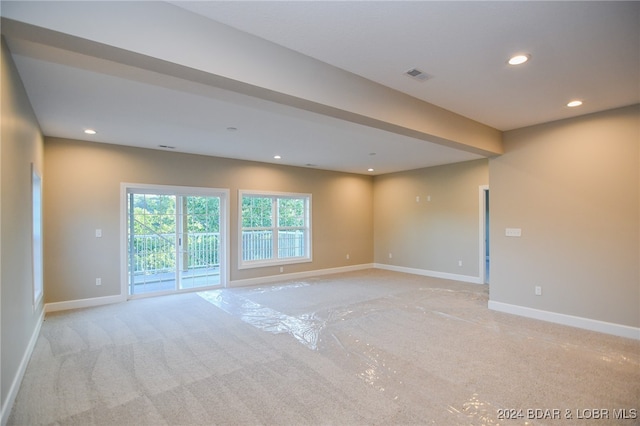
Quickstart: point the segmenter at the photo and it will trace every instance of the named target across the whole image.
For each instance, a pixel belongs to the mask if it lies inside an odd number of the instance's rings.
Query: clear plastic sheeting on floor
[[[124,303],[47,314],[7,425],[61,424],[66,425],[176,424],[185,425],[238,424],[265,425],[574,425],[638,425],[640,393],[640,341],[529,319],[487,309],[488,286],[373,269],[249,288],[234,288],[132,300]]]
[[[392,282],[373,282],[351,283],[347,285],[332,285],[331,281],[315,278],[307,281],[252,288],[223,289],[199,292],[198,295],[228,313],[259,329],[276,334],[287,333],[312,350],[318,350],[321,343],[331,345],[336,343],[343,349],[347,350],[339,337],[330,330],[325,333],[326,326],[347,320],[352,320],[386,312],[401,311],[407,313],[426,312],[426,306],[419,301],[433,298],[439,292],[454,294],[461,291],[444,288],[405,286]],[[461,321],[474,322],[472,320],[431,309],[430,314]],[[474,296],[475,292],[467,293],[467,296],[484,298],[482,292]]]
[[[494,425],[514,420],[509,416],[523,414],[515,420],[528,424],[543,424],[559,415],[572,416],[579,414],[573,407],[603,404],[615,394],[618,408],[634,409],[635,405],[615,384],[640,378],[640,359],[626,351],[618,352],[619,346],[594,345],[576,335],[592,336],[607,341],[626,342],[618,338],[487,310],[488,286],[372,270],[350,274],[322,277],[253,288],[234,288],[203,292],[199,295],[224,311],[262,331],[275,334],[287,334],[342,370],[355,376],[373,390],[396,402],[414,407],[412,415],[441,412],[446,424],[475,424]],[[576,378],[586,371],[591,373],[578,381],[592,381],[603,387],[569,397],[571,407],[544,394],[552,381],[565,383],[555,390],[568,398],[563,389],[576,389]],[[505,399],[503,389],[513,387],[513,380],[520,383],[520,391]],[[403,420],[422,424],[426,418],[409,416]],[[636,385],[628,386],[627,394],[639,391]],[[629,346],[638,347],[638,342],[628,341]],[[573,368],[576,374],[564,374]]]
[[[321,330],[325,327],[326,321],[320,318],[316,318],[315,314],[291,316],[254,302],[247,298],[227,290],[216,290],[198,293],[201,297],[227,312],[258,328],[275,334],[288,333],[300,342],[313,350],[317,349],[318,339]]]

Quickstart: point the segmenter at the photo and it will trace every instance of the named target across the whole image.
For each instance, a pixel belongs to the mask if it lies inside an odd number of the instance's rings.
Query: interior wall
[[[47,169],[47,179],[44,196],[46,214],[44,226],[47,233],[45,244],[45,282],[47,303],[120,295],[120,254],[121,182],[131,183],[220,188],[230,188],[230,279],[234,281],[280,274],[278,266],[238,270],[238,189],[312,194],[313,262],[284,265],[284,274],[373,263],[372,177],[366,176],[228,159],[53,138],[45,138],[45,165]],[[102,229],[102,238],[95,238],[95,229]],[[95,286],[96,277],[102,277],[102,286]]]
[[[640,276],[639,265],[640,247],[639,224],[640,176],[640,105],[628,107],[507,132],[504,136],[505,154],[489,161],[491,184],[491,296],[492,301],[634,327],[640,326]],[[522,229],[522,237],[505,237],[507,227]],[[534,295],[534,286],[542,286],[542,296]]]
[[[433,272],[479,278],[480,270],[479,235],[480,231],[479,212],[479,186],[489,184],[488,159],[477,160],[378,176],[374,180],[374,231],[375,251],[374,258],[376,263]]]
[[[37,306],[33,306],[32,222],[31,168],[32,162],[43,174],[43,142],[41,132],[21,81],[3,37],[0,56],[1,100],[0,121],[1,127],[0,150],[0,263],[1,267],[0,290],[0,346],[1,396],[3,419],[7,415],[19,383],[21,367],[26,367],[33,335],[38,330],[43,309],[42,302]],[[46,176],[42,183],[46,186]]]

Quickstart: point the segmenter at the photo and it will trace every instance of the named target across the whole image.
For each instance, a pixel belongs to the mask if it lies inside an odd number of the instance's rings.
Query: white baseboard
[[[45,311],[50,312],[91,307],[99,306],[109,304],[124,302],[127,300],[125,295],[116,295],[114,296],[108,296],[84,299],[50,303],[45,304]]]
[[[492,310],[550,322],[579,328],[613,335],[638,340],[640,340],[640,328],[581,317],[547,311],[489,300],[488,304],[488,308]]]
[[[374,263],[375,268],[418,275],[445,279],[477,284],[484,284],[482,279],[478,277],[436,271],[413,268],[391,265],[378,263]]]
[[[363,264],[350,266],[308,271],[303,272],[274,275],[249,279],[229,281],[228,288],[249,286],[262,284],[294,279],[301,279],[316,276],[353,271],[373,268],[373,264]],[[127,301],[127,295],[115,295],[113,296],[108,296],[67,301],[50,303],[45,304],[45,312],[50,312],[91,307],[123,302]]]
[[[45,311],[43,308],[39,316],[36,327],[34,329],[24,354],[19,365],[19,367],[9,389],[5,403],[2,407],[0,420],[0,424],[6,425],[21,384],[28,364],[30,360],[38,338],[39,336],[44,318]]]
[[[575,327],[633,339],[640,340],[640,328],[581,317],[547,311],[489,300],[488,305],[489,309],[521,316]],[[384,264],[374,263],[324,269],[239,280],[228,281],[228,288],[251,286],[287,280],[310,278],[310,277],[375,268],[418,275],[478,284],[483,284],[482,280],[478,277],[469,276],[412,268]],[[53,312],[63,310],[85,308],[127,301],[126,295],[109,296],[52,303],[45,304],[42,316],[46,312]],[[34,346],[42,321],[41,320],[32,340]],[[3,420],[5,414],[3,406]]]
[[[281,274],[255,278],[229,281],[228,288],[251,286],[288,280],[301,279],[318,276],[355,271],[374,268],[374,264],[361,264],[357,265],[323,269],[293,273]]]

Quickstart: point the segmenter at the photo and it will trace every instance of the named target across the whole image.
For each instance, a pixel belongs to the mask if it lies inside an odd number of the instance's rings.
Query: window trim
[[[312,249],[312,194],[308,193],[300,193],[240,189],[238,192],[238,270],[272,266],[279,266],[291,264],[308,263],[313,262]],[[290,198],[306,198],[306,214],[304,227],[306,231],[305,246],[305,256],[300,257],[282,258],[275,257],[265,260],[243,260],[243,229],[242,204],[244,196],[253,196],[277,199]],[[277,214],[274,214],[272,230],[274,230],[273,239],[277,239],[277,232],[279,228]],[[277,256],[276,248],[273,254]],[[273,207],[276,212],[277,208]]]

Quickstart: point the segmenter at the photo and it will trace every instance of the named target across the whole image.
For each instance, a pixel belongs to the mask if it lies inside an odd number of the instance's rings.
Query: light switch
[[[95,237],[97,238],[101,238],[102,236],[102,230],[100,229],[96,229],[95,232]]]
[[[521,229],[519,228],[506,228],[505,232],[505,236],[510,237],[521,237]]]

